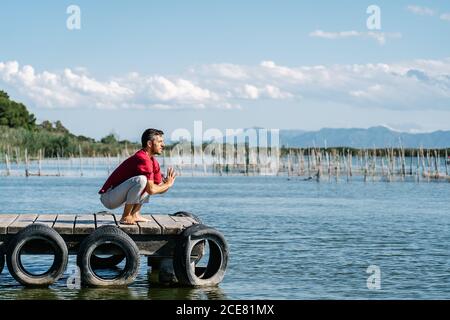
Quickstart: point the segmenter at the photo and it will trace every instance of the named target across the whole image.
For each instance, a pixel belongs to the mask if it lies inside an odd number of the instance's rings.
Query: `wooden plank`
[[[20,215],[18,214],[0,214],[0,220],[7,220],[13,218],[15,219],[16,218]]]
[[[10,224],[14,222],[19,215],[17,214],[0,214],[0,234],[5,234],[7,233],[7,229]]]
[[[22,229],[31,224],[35,221],[38,216],[37,214],[20,214],[15,221],[8,226],[7,231],[8,234],[14,234],[18,232]]]
[[[178,234],[182,232],[185,228],[182,223],[174,220],[171,216],[165,215],[152,215],[152,216],[155,220],[162,228],[162,234]]]
[[[47,226],[52,228],[55,221],[57,217],[57,214],[50,214],[52,215],[44,214],[40,214],[34,222],[34,223],[38,223],[43,224]]]
[[[139,230],[140,234],[153,234],[157,235],[158,234],[162,234],[162,228],[154,219],[151,215],[143,215],[143,217],[144,217],[150,220],[151,221],[145,222],[138,222]]]
[[[63,234],[73,234],[73,232],[75,224],[76,215],[75,214],[69,215],[71,214],[59,214],[53,226],[53,227],[58,233]]]
[[[75,225],[73,232],[73,234],[88,234],[92,233],[95,229],[95,218],[94,214],[85,214],[83,215],[78,215],[76,216]]]
[[[120,224],[121,215],[114,215],[115,218],[118,226],[119,226],[120,229],[129,234],[138,234],[140,233],[140,229],[138,225],[136,224],[134,225]]]
[[[173,220],[182,224],[185,228],[190,226],[194,224],[195,220],[189,217],[182,217],[174,216],[170,216]]]
[[[113,214],[109,213],[96,213],[95,216],[95,220],[96,228],[98,228],[105,225],[116,225],[116,222],[114,217]]]

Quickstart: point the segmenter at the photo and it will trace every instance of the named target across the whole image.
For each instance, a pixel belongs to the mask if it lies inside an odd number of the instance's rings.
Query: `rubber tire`
[[[225,239],[221,233],[215,229],[201,224],[196,224],[186,229],[176,243],[174,261],[174,271],[180,285],[193,287],[202,286],[217,286],[223,279],[227,267],[229,254],[229,248]],[[196,267],[194,271],[190,267],[190,254],[195,240],[201,239],[212,241],[218,247],[210,245],[210,256],[207,268],[202,268]],[[205,278],[202,277],[209,272],[212,272]]]
[[[180,211],[170,215],[172,216],[185,217],[189,217],[195,220],[198,224],[202,224],[203,223],[201,219],[196,215],[192,213],[183,211]],[[199,260],[200,261],[204,254],[204,250],[205,244],[203,244],[202,251],[200,255],[198,257],[196,261],[196,264]]]
[[[85,285],[95,287],[122,286],[126,286],[132,283],[138,275],[140,262],[139,249],[135,243],[126,233],[115,226],[107,225],[99,228],[85,238],[81,244],[77,257],[77,265],[79,266],[81,274],[81,282]],[[112,243],[120,247],[124,252],[126,259],[127,260],[123,271],[117,278],[111,279],[102,279],[94,273],[91,263],[91,256],[95,249],[105,243]]]
[[[203,223],[201,219],[196,215],[189,212],[181,211],[171,214],[171,216],[188,217],[192,218],[200,224],[202,224]]]
[[[8,244],[6,252],[6,261],[10,274],[20,283],[25,286],[47,287],[57,281],[64,273],[66,269],[68,261],[68,249],[66,243],[56,230],[42,224],[37,223],[27,226],[15,235]],[[20,252],[24,245],[32,239],[37,239],[46,240],[53,247],[55,256],[53,264],[47,272],[41,275],[32,275],[27,272],[20,261]]]
[[[104,269],[110,268],[114,267],[120,263],[125,259],[125,255],[113,255],[109,257],[105,258],[99,257],[95,255],[91,257],[91,263],[95,268]],[[113,214],[113,213],[109,211],[104,210],[96,213],[97,214]]]
[[[0,274],[1,274],[4,268],[5,262],[4,254],[1,251],[0,254]]]
[[[105,269],[114,267],[120,263],[125,259],[125,255],[114,255],[105,258],[93,255],[91,258],[91,264],[94,268]]]

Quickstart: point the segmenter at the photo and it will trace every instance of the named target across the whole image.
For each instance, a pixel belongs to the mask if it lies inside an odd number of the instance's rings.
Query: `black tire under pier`
[[[215,229],[201,224],[196,224],[186,229],[183,233],[181,237],[177,242],[175,249],[174,262],[174,270],[177,278],[180,285],[191,286],[216,286],[222,281],[227,267],[229,251],[228,245],[223,235]],[[205,241],[209,247],[209,258],[206,267],[197,267],[198,259],[192,258],[191,255],[194,247]]]
[[[60,235],[53,229],[45,225],[37,223],[23,229],[14,236],[8,244],[6,252],[6,261],[10,273],[20,284],[27,286],[48,286],[52,284],[62,276],[66,269],[68,261],[68,251],[66,243]],[[47,247],[49,247],[51,252],[54,256],[53,262],[50,268],[44,273],[37,275],[30,272],[24,267],[21,257],[26,246],[30,246],[32,252],[33,242],[45,243]]]
[[[106,225],[97,229],[82,241],[77,257],[77,263],[80,269],[81,275],[81,280],[84,285],[97,287],[116,286],[125,286],[131,284],[135,279],[139,271],[140,258],[139,254],[139,250],[134,241],[123,231],[116,226]],[[97,257],[94,252],[96,249],[104,245],[112,246],[121,251],[121,253],[116,255],[123,255],[126,260],[124,268],[118,275],[113,278],[105,278],[99,275],[95,271],[95,266],[92,259],[95,255],[94,263]]]
[[[5,261],[4,255],[3,252],[2,253],[0,249],[0,275],[2,272],[4,267]]]

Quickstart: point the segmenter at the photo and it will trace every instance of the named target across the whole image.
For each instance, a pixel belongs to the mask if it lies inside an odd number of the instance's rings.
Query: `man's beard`
[[[154,148],[153,153],[153,154],[160,155],[161,153],[162,152],[158,152],[157,148]]]

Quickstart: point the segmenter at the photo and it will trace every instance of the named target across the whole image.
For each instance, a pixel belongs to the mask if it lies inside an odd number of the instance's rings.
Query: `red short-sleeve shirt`
[[[111,187],[115,187],[119,185],[123,182],[132,177],[141,175],[145,175],[148,180],[153,180],[155,184],[160,184],[162,181],[162,176],[160,171],[160,167],[158,161],[152,156],[150,157],[145,150],[141,149],[134,154],[119,165],[108,178],[103,186],[99,192],[100,194],[104,193]]]

